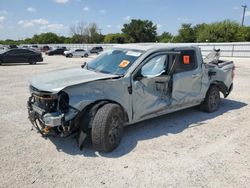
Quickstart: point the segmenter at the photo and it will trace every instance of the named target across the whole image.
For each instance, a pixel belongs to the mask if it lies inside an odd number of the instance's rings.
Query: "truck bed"
[[[220,60],[216,63],[213,63],[215,62],[205,64],[206,68],[207,68],[208,72],[207,72],[210,78],[211,82],[219,82],[223,83],[226,87],[227,90],[229,90],[233,82],[234,72],[234,62],[232,61]]]

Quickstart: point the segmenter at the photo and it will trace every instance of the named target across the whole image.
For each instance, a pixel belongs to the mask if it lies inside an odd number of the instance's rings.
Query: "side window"
[[[19,54],[31,54],[31,51],[27,50],[22,50],[24,49],[20,50],[19,49]]]
[[[143,77],[147,77],[150,78],[159,76],[166,72],[167,64],[167,55],[159,55],[155,57],[154,57],[145,64],[141,69],[141,74]]]
[[[12,51],[8,51],[7,54],[12,55],[17,54],[16,51],[17,50],[10,50]]]
[[[181,72],[193,70],[197,68],[197,64],[196,60],[195,51],[193,50],[182,50],[178,60],[177,59],[176,71],[175,71],[176,73]]]

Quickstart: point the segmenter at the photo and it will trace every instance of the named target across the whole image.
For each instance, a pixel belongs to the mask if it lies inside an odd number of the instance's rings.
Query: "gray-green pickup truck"
[[[121,140],[124,126],[194,106],[200,105],[201,109],[207,112],[213,112],[219,109],[220,101],[220,93],[227,98],[233,87],[234,69],[234,65],[232,61],[223,61],[219,60],[217,51],[203,60],[200,48],[193,46],[163,45],[159,44],[151,45],[129,44],[127,45],[120,45],[105,51],[91,61],[78,68],[50,72],[36,76],[30,81],[30,89],[31,95],[28,101],[28,110],[29,118],[31,122],[43,136],[57,135],[64,137],[74,133],[77,134],[77,144],[82,149],[86,141],[91,139],[94,147],[99,151],[111,151],[117,147]]]

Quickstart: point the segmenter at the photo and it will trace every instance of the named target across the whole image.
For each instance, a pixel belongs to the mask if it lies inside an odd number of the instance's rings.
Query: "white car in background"
[[[64,55],[67,57],[88,57],[90,53],[89,51],[82,49],[73,49],[75,50],[64,51]]]

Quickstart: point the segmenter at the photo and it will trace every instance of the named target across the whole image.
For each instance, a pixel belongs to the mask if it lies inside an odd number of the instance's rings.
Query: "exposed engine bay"
[[[69,99],[68,95],[64,92],[59,92],[58,94],[54,94],[47,92],[42,92],[31,86],[30,89],[32,91],[32,95],[28,101],[28,110],[29,118],[34,127],[44,136],[48,136],[50,135],[55,136],[59,136],[64,137],[69,135],[76,130],[75,123],[75,117],[71,120],[65,120],[65,114],[69,112],[70,109],[77,112],[79,111],[73,107],[69,106]]]

